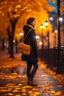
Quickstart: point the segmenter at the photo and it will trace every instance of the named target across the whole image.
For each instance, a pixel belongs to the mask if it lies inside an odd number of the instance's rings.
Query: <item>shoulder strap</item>
[[[30,29],[26,35],[24,39],[25,40],[29,33],[32,29]]]

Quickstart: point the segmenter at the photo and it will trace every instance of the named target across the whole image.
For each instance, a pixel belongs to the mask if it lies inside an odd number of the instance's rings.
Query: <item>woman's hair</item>
[[[30,17],[29,19],[28,17],[27,24],[31,24],[35,19],[34,17]]]

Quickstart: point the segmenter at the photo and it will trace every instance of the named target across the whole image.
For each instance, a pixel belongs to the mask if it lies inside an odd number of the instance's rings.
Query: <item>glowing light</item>
[[[45,23],[46,27],[47,27],[49,23],[48,23],[47,19]]]
[[[41,37],[37,36],[34,38],[38,39]]]
[[[62,22],[63,20],[62,16],[61,18],[60,16],[59,21]]]
[[[50,17],[50,20],[53,21],[55,19],[52,17]]]
[[[55,33],[59,32],[57,31],[59,30],[55,30]]]
[[[43,25],[42,23],[40,26],[40,27],[42,30],[44,26]]]
[[[39,42],[39,45],[42,45],[42,42]]]
[[[21,37],[23,34],[24,33],[20,33]]]
[[[15,43],[15,40],[13,40],[13,43]]]

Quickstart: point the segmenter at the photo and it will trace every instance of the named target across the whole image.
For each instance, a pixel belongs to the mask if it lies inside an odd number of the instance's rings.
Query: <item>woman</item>
[[[25,37],[29,30],[31,30],[24,41],[24,43],[29,44],[30,44],[31,48],[31,50],[30,55],[24,55],[23,53],[22,58],[22,60],[27,61],[27,74],[28,80],[27,84],[30,85],[34,86],[38,84],[34,84],[33,79],[36,72],[38,68],[38,63],[37,65],[38,60],[37,49],[37,44],[35,36],[36,36],[35,32],[35,28],[36,22],[35,18],[31,17],[27,20],[27,24],[23,26],[24,34],[25,32],[24,37]],[[32,67],[33,65],[33,69]]]

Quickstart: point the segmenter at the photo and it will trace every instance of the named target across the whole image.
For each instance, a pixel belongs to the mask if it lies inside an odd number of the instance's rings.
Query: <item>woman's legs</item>
[[[31,72],[32,64],[31,62],[27,62],[27,77],[30,78],[31,77],[31,73],[29,72]]]
[[[33,78],[38,68],[38,63],[36,62],[27,62],[27,76],[28,78],[31,77]],[[32,69],[32,68],[32,64],[34,68]],[[31,68],[32,70],[31,72]]]
[[[28,81],[27,84],[33,85],[32,86],[36,86],[36,84],[33,83],[33,78],[38,68],[38,65],[37,62],[27,62],[27,77],[28,77]],[[32,69],[32,64],[35,67]],[[32,70],[31,69],[32,69]]]
[[[31,72],[31,77],[33,78],[34,77],[36,72],[38,68],[38,63],[36,62],[31,62],[34,64],[32,64],[34,67],[32,71]]]

